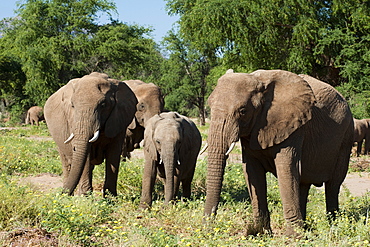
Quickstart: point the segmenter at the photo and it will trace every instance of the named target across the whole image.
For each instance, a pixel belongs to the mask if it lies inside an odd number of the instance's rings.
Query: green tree
[[[205,102],[211,90],[211,85],[207,78],[214,64],[213,65],[214,58],[210,57],[196,49],[193,45],[182,38],[172,30],[168,34],[164,41],[165,47],[169,54],[167,59],[163,64],[162,71],[163,75],[160,84],[161,87],[165,96],[165,108],[169,110],[176,111],[182,114],[191,116],[197,114],[200,120],[201,125],[205,124],[206,111],[205,110]]]
[[[94,47],[97,47],[93,51],[87,62],[89,72],[90,71],[103,71],[107,73],[112,77],[123,79],[128,79],[157,80],[160,76],[160,65],[163,60],[156,43],[152,39],[145,36],[153,30],[135,25],[130,26],[113,20],[112,23],[102,26],[99,29],[92,41]]]
[[[317,36],[317,30],[326,18],[325,10],[326,6],[324,1],[307,1],[285,0],[243,0],[239,1],[231,0],[220,1],[216,0],[168,0],[167,6],[170,13],[180,15],[180,30],[183,35],[194,42],[199,50],[203,47],[211,47],[221,55],[230,66],[243,66],[250,70],[262,68],[268,69],[275,68],[283,68],[306,73],[312,71],[312,65],[315,59],[313,55],[313,49],[312,45],[315,41]]]
[[[92,34],[96,32],[99,26],[96,23],[98,16],[98,12],[109,13],[115,9],[115,5],[107,0],[55,0],[51,1],[41,0],[29,0],[19,6],[16,12],[18,16],[12,19],[11,23],[3,30],[4,36],[1,40],[7,52],[19,58],[23,70],[27,78],[24,88],[26,94],[35,104],[42,104],[49,95],[71,78],[83,74],[84,70],[83,63],[81,63],[88,54],[90,44],[88,41]]]
[[[160,64],[163,59],[156,44],[150,37],[151,30],[135,25],[129,26],[111,18],[111,13],[116,11],[115,4],[109,0],[27,0],[22,4],[18,5],[17,17],[4,20],[1,26],[0,54],[18,62],[25,76],[25,80],[22,84],[23,95],[22,102],[22,107],[28,107],[35,104],[42,105],[49,96],[72,78],[80,77],[93,71],[104,72],[117,79],[142,79],[149,78],[156,81],[160,76]],[[110,17],[109,23],[102,25],[98,23],[99,18],[104,15]]]
[[[309,74],[325,81],[335,86],[343,82],[350,81],[363,88],[369,87],[369,43],[370,3],[359,0],[312,0],[308,1],[298,0],[196,0],[167,0],[167,7],[170,14],[180,16],[179,24],[181,34],[192,42],[200,50],[211,47],[228,67],[243,67],[248,71],[259,69],[284,69],[299,73]]]

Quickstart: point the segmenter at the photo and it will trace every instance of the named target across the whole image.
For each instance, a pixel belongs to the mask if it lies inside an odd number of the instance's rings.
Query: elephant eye
[[[155,140],[157,144],[160,144],[161,143],[160,140],[156,139],[158,140]]]
[[[239,112],[241,115],[244,115],[248,112],[247,111],[244,107],[240,109]]]
[[[103,103],[102,101],[101,106],[103,109],[106,105],[106,103],[104,102]]]
[[[137,109],[138,111],[142,111],[146,108],[145,107],[143,103],[139,103],[141,104],[138,104]]]

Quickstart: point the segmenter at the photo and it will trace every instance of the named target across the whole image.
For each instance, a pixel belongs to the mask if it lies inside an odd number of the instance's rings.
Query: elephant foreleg
[[[247,163],[243,163],[243,167],[245,178],[247,184],[252,206],[254,221],[254,229],[253,230],[257,233],[271,232],[270,221],[270,216],[268,208],[267,199],[267,193],[266,172],[258,160],[248,158]]]
[[[303,227],[303,220],[300,208],[300,195],[299,182],[300,184],[299,163],[300,165],[299,158],[300,156],[294,148],[289,147],[283,149],[276,155],[275,160],[276,169],[280,193],[282,201],[283,207],[284,217],[287,224],[286,235],[296,235],[296,229],[294,228],[299,228]]]
[[[157,162],[154,160],[149,159],[151,158],[146,157],[146,158],[142,180],[142,191],[140,203],[139,207],[144,209],[149,208],[151,207],[152,203],[152,195],[154,188],[156,178],[157,174],[157,170],[156,165],[157,167]]]
[[[306,210],[307,200],[309,192],[309,191],[311,184],[301,184],[300,187],[300,207],[302,218],[304,221],[306,217]]]
[[[340,189],[340,184],[334,183],[331,181],[325,183],[325,190],[326,206],[326,210],[328,214],[330,220],[331,220],[335,219],[336,215],[336,213],[339,209],[339,205],[338,196]]]
[[[109,147],[108,150],[109,150],[106,154],[105,180],[103,190],[104,197],[108,193],[114,196],[117,196],[117,185],[119,169],[120,161],[120,155],[122,148],[122,147],[118,145],[114,145],[113,147]]]
[[[357,143],[357,157],[359,157],[361,155],[362,151],[363,140],[362,140],[358,142]]]
[[[191,186],[192,178],[185,178],[187,179],[183,179],[182,182],[183,197],[189,199],[191,194]]]
[[[175,174],[174,179],[174,195],[173,199],[177,199],[175,198],[179,196],[179,192],[180,182],[181,174],[180,174],[176,176]]]

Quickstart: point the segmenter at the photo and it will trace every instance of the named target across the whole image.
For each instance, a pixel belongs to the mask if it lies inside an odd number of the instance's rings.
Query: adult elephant
[[[370,147],[370,132],[369,119],[354,119],[354,142],[357,142],[357,150],[356,152],[358,158],[362,152],[363,142],[365,139],[365,147],[364,154],[368,154]]]
[[[151,206],[152,202],[152,195],[157,173],[162,180],[165,186],[165,204],[167,204],[178,195],[180,182],[181,182],[183,191],[183,197],[190,198],[191,190],[191,185],[198,155],[202,143],[200,132],[194,123],[190,119],[175,112],[166,112],[154,116],[147,122],[144,137],[144,146],[145,164],[142,182],[142,194],[140,204],[140,208],[147,208]]]
[[[64,86],[48,98],[44,107],[44,112],[48,128],[52,136],[58,147],[63,167],[64,181],[64,190],[70,195],[72,195],[78,183],[80,183],[79,194],[85,194],[92,190],[92,172],[94,165],[101,164],[105,158],[106,168],[106,172],[103,190],[105,196],[107,192],[113,195],[117,195],[117,191],[116,187],[119,168],[121,150],[123,145],[127,127],[131,122],[134,117],[136,109],[137,100],[133,92],[125,83],[110,78],[105,74],[94,72],[81,78],[71,80]]]
[[[25,121],[26,126],[28,124],[34,125],[35,123],[38,127],[40,121],[44,120],[43,108],[40,106],[33,106],[28,109]]]
[[[126,80],[125,82],[131,89],[135,94],[138,100],[137,109],[135,115],[135,117],[128,127],[126,134],[126,139],[123,151],[123,157],[130,157],[130,153],[136,148],[140,148],[140,143],[144,137],[144,132],[146,123],[149,119],[155,115],[159,114],[163,111],[164,105],[164,101],[163,96],[159,87],[152,83],[146,83],[140,80]]]
[[[346,176],[353,139],[353,118],[346,101],[334,88],[327,84],[306,75],[297,75],[290,72],[279,70],[259,70],[249,74],[228,72],[219,79],[216,87],[208,99],[211,110],[211,120],[208,141],[207,193],[205,207],[205,216],[215,214],[218,206],[226,162],[230,149],[239,139],[241,140],[244,174],[249,190],[253,212],[255,230],[259,232],[271,231],[267,199],[266,173],[271,172],[277,177],[283,206],[284,217],[287,223],[286,235],[296,235],[296,228],[302,227],[306,214],[306,206],[309,189],[311,185],[322,186],[325,182],[326,210],[333,215],[338,209],[338,195],[341,184]]]

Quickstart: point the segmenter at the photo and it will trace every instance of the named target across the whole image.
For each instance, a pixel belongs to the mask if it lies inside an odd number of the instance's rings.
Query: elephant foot
[[[286,227],[286,229],[284,235],[285,235],[292,238],[297,239],[301,239],[304,235],[304,228],[302,226],[295,224],[288,224]]]
[[[245,234],[248,235],[252,235],[254,236],[260,234],[273,235],[272,231],[270,227],[271,226],[265,226],[261,224],[248,224],[246,228]]]
[[[139,206],[139,210],[149,210],[151,208],[151,204],[149,203],[144,202],[140,202]]]

